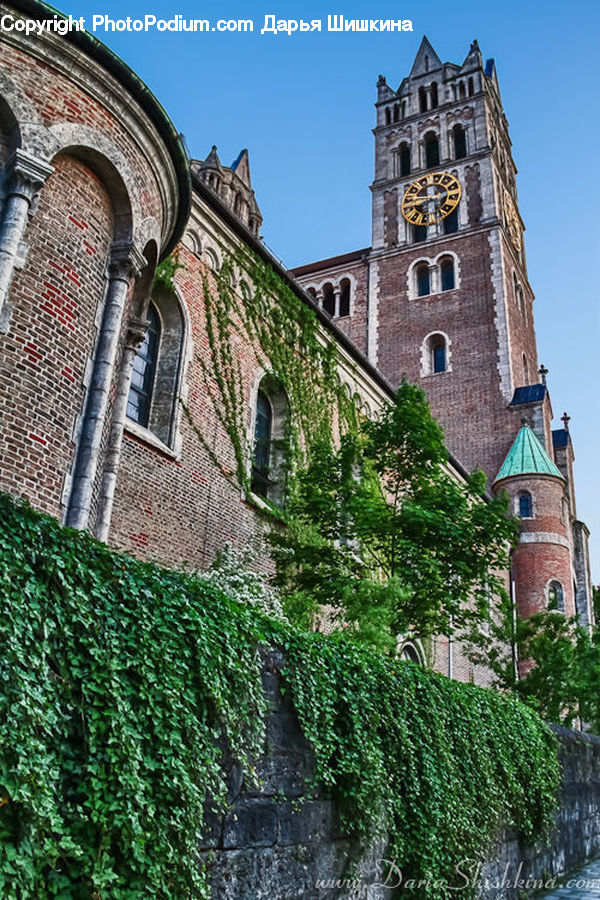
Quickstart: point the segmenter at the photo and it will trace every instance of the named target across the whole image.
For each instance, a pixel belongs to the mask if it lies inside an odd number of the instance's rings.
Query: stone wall
[[[558,726],[551,726],[557,735],[563,775],[556,826],[549,844],[532,847],[523,846],[514,833],[507,832],[499,842],[492,860],[482,871],[481,900],[519,900],[542,888],[554,888],[560,884],[562,874],[572,872],[585,862],[600,856],[600,737],[574,732]]]
[[[283,659],[276,650],[264,654],[263,685],[272,707],[267,722],[267,746],[265,755],[256,768],[257,784],[245,784],[238,767],[232,762],[229,768],[229,807],[227,813],[208,808],[208,828],[201,847],[201,858],[211,872],[212,896],[221,900],[374,900],[403,896],[427,900],[423,889],[394,890],[399,874],[385,863],[385,841],[362,847],[349,840],[340,830],[334,804],[325,798],[321,786],[307,787],[314,772],[314,755],[303,735],[289,697],[281,694],[279,674]],[[487,866],[464,866],[465,875],[477,879],[482,900],[519,900],[532,894],[534,883],[540,879],[553,885],[552,877],[600,854],[600,739],[556,727],[563,770],[563,780],[556,828],[548,846],[524,847],[513,832],[502,836]],[[457,874],[456,884],[464,887],[465,879]]]

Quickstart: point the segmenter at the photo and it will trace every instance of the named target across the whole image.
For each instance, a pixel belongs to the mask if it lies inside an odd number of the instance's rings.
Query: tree
[[[513,692],[548,721],[571,725],[578,719],[590,726],[593,731],[600,734],[600,630],[581,626],[577,617],[566,618],[559,610],[544,610],[526,619],[518,615],[510,598],[504,598],[490,618],[489,626],[484,630],[473,624],[465,635],[468,657],[475,663],[485,665],[493,672],[495,687]],[[517,673],[517,660],[521,670]]]
[[[294,620],[313,627],[325,617],[329,626],[355,636],[358,641],[391,650],[398,636],[412,632],[422,636],[449,632],[465,624],[503,592],[501,579],[495,573],[507,567],[509,546],[516,533],[516,522],[507,516],[507,499],[489,497],[482,472],[468,477],[463,485],[451,475],[441,427],[432,417],[423,390],[405,381],[377,420],[362,422],[357,431],[343,436],[336,450],[327,439],[315,444],[307,466],[298,473],[288,507],[288,527],[271,535],[277,583],[282,591],[286,613]]]

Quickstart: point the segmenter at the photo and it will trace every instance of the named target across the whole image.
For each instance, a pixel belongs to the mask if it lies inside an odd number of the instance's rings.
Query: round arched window
[[[549,609],[564,612],[564,593],[562,584],[556,580],[550,582],[548,589],[548,605]]]

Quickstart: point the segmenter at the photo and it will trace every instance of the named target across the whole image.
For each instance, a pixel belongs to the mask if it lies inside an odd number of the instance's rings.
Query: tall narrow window
[[[531,492],[523,491],[519,495],[519,514],[521,518],[533,518],[533,505]]]
[[[433,82],[430,87],[431,97],[431,108],[437,108],[438,104],[438,90],[437,83]]]
[[[530,381],[529,376],[529,367],[527,358],[525,354],[523,354],[522,362],[523,368],[523,385],[529,385]]]
[[[260,496],[267,497],[269,492],[270,480],[269,476],[271,457],[271,447],[273,415],[270,400],[263,391],[259,390],[257,398],[254,438],[254,449],[252,471],[252,491]]]
[[[442,260],[440,267],[441,279],[441,287],[442,291],[454,290],[455,286],[455,281],[454,260],[451,258],[446,258]]]
[[[424,296],[430,294],[431,292],[430,272],[429,267],[425,262],[417,267],[416,273],[417,287],[417,296]]]
[[[254,443],[252,459],[252,473],[251,488],[253,493],[281,507],[285,504],[286,480],[286,449],[287,445],[286,432],[289,416],[289,405],[285,393],[277,381],[270,375],[265,375],[260,384],[256,399],[254,433]]]
[[[465,86],[464,82],[461,81],[459,84],[459,99],[465,99],[466,95]]]
[[[468,93],[469,97],[473,96],[474,92],[474,84],[473,79],[471,76],[468,80]]]
[[[548,589],[548,607],[553,610],[564,612],[565,607],[564,604],[564,593],[562,584],[556,580],[550,582]]]
[[[340,294],[339,317],[346,317],[350,315],[350,281],[347,279],[343,279],[340,284]]]
[[[443,228],[445,234],[450,234],[454,233],[458,231],[458,208],[455,208],[452,212],[447,215],[443,220]]]
[[[410,145],[405,142],[400,145],[398,156],[399,170],[398,174],[401,176],[406,176],[411,174],[411,154]]]
[[[427,225],[413,225],[413,243],[417,243],[425,241],[427,238]]]
[[[323,289],[323,309],[329,316],[333,317],[335,313],[335,297],[332,285],[328,284]]]
[[[421,113],[427,111],[427,95],[425,87],[420,87],[418,92],[419,102],[419,107]]]
[[[440,373],[445,372],[447,368],[446,347],[445,340],[440,336],[436,336],[432,343],[432,371],[435,373]]]
[[[405,100],[403,101],[402,102],[402,118],[403,120],[406,116],[406,111],[407,105]]]
[[[395,104],[393,108],[393,121],[398,123],[400,116],[399,104]]]
[[[440,156],[439,153],[439,143],[437,135],[430,131],[425,137],[425,162],[427,169],[439,165]]]
[[[391,122],[391,109],[392,108],[388,107],[385,110],[385,124],[390,126]]]
[[[454,151],[454,159],[460,159],[465,158],[467,154],[465,129],[460,125],[456,124],[453,128],[452,132]]]
[[[127,406],[127,417],[144,427],[148,427],[156,372],[160,339],[160,320],[155,305],[150,303],[147,316],[149,325],[143,342],[139,348],[133,363],[133,367]]]

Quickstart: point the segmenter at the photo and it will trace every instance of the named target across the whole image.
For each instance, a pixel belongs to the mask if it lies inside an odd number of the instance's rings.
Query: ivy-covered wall
[[[514,828],[526,843],[545,833],[552,825],[558,776],[556,739],[536,715],[517,701],[321,635],[303,633],[240,604],[207,581],[114,554],[103,545],[0,494],[0,894],[8,899],[134,900],[210,897],[206,855],[197,851],[212,822],[231,814],[234,769],[247,792],[266,790],[265,748],[276,739],[261,676],[261,648],[278,647],[285,660],[278,677],[298,719],[306,752],[308,784],[278,790],[277,833],[294,833],[293,791],[302,790],[319,826],[319,799],[336,804],[336,832],[363,848],[384,837],[390,858],[398,861],[406,877],[431,879],[427,900],[449,900],[451,893],[444,886],[464,857],[484,858],[503,826]]]

